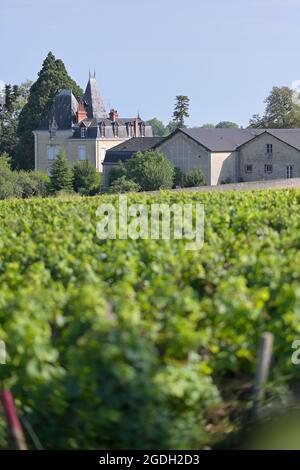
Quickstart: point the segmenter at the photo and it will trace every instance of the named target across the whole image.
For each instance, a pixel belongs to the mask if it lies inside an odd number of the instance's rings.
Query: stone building
[[[197,168],[201,169],[208,185],[215,185],[228,182],[253,181],[300,177],[300,129],[225,129],[186,128],[178,129],[167,137],[151,144],[151,148],[160,149],[175,167],[179,167],[184,173]],[[104,164],[104,179],[108,182],[108,174],[110,169],[118,164],[118,148],[108,151]],[[127,146],[132,148],[138,146],[134,140],[126,142]]]
[[[53,162],[62,148],[65,152],[70,162],[87,161],[94,165],[97,171],[101,172],[106,150],[111,148],[133,137],[152,137],[152,128],[143,121],[139,116],[132,118],[121,118],[116,110],[112,109],[107,113],[97,85],[96,78],[90,76],[83,98],[78,103],[71,90],[61,90],[55,98],[50,108],[42,119],[40,127],[33,132],[35,140],[35,169],[44,171],[49,173]]]

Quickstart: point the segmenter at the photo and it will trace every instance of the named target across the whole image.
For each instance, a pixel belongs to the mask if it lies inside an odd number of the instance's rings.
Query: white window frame
[[[86,128],[82,126],[81,129],[81,138],[86,138]]]
[[[293,177],[293,165],[287,165],[286,168],[286,178],[288,179],[292,179]]]
[[[82,146],[82,145],[78,147],[78,153],[79,161],[86,161],[87,157],[86,159],[86,146]],[[82,158],[82,156],[84,153],[84,158]]]
[[[60,149],[59,145],[48,145],[47,150],[47,154],[48,160],[56,160],[59,153]]]

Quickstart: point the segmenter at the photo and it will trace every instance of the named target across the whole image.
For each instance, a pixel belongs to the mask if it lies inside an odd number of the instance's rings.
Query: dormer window
[[[145,125],[144,123],[140,123],[140,133],[141,137],[145,137]]]
[[[102,122],[101,122],[99,127],[100,129],[100,135],[102,138],[105,137],[105,124]]]
[[[81,127],[81,138],[86,138],[86,131],[85,127]]]
[[[114,137],[118,137],[118,124],[119,123],[115,122],[111,125],[113,125],[113,129]]]
[[[132,124],[130,121],[127,125],[127,127],[128,137],[132,137],[133,135],[133,129]]]

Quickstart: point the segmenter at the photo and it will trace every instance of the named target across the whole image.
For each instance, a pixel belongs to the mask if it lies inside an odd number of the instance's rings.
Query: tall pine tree
[[[16,158],[18,168],[31,169],[34,167],[34,139],[32,131],[38,128],[42,117],[51,105],[55,96],[60,89],[71,89],[78,100],[83,94],[82,89],[70,77],[67,72],[64,64],[62,60],[56,59],[52,52],[49,52],[38,75],[37,81],[32,85],[27,103],[20,114],[18,128],[19,143]]]

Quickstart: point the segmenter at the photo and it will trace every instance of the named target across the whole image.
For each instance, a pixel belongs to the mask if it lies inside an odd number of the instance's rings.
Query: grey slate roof
[[[239,129],[195,128],[182,128],[179,130],[212,152],[220,152],[233,151],[263,133],[267,133],[300,150],[300,129],[253,129],[255,128]]]
[[[107,115],[103,101],[101,97],[95,77],[90,77],[84,94],[83,98],[86,104],[87,116],[91,118],[99,119],[108,117]]]
[[[52,105],[43,117],[39,129],[44,130],[49,130],[49,125],[55,121],[56,124],[59,130],[70,129],[72,125],[76,120],[76,114],[78,103],[75,97],[70,90],[61,90],[56,96]]]
[[[117,163],[120,161],[126,161],[132,157],[136,153],[140,151],[143,152],[149,150],[162,142],[166,138],[162,137],[134,137],[106,151],[105,159],[104,160],[104,164],[108,163]]]

